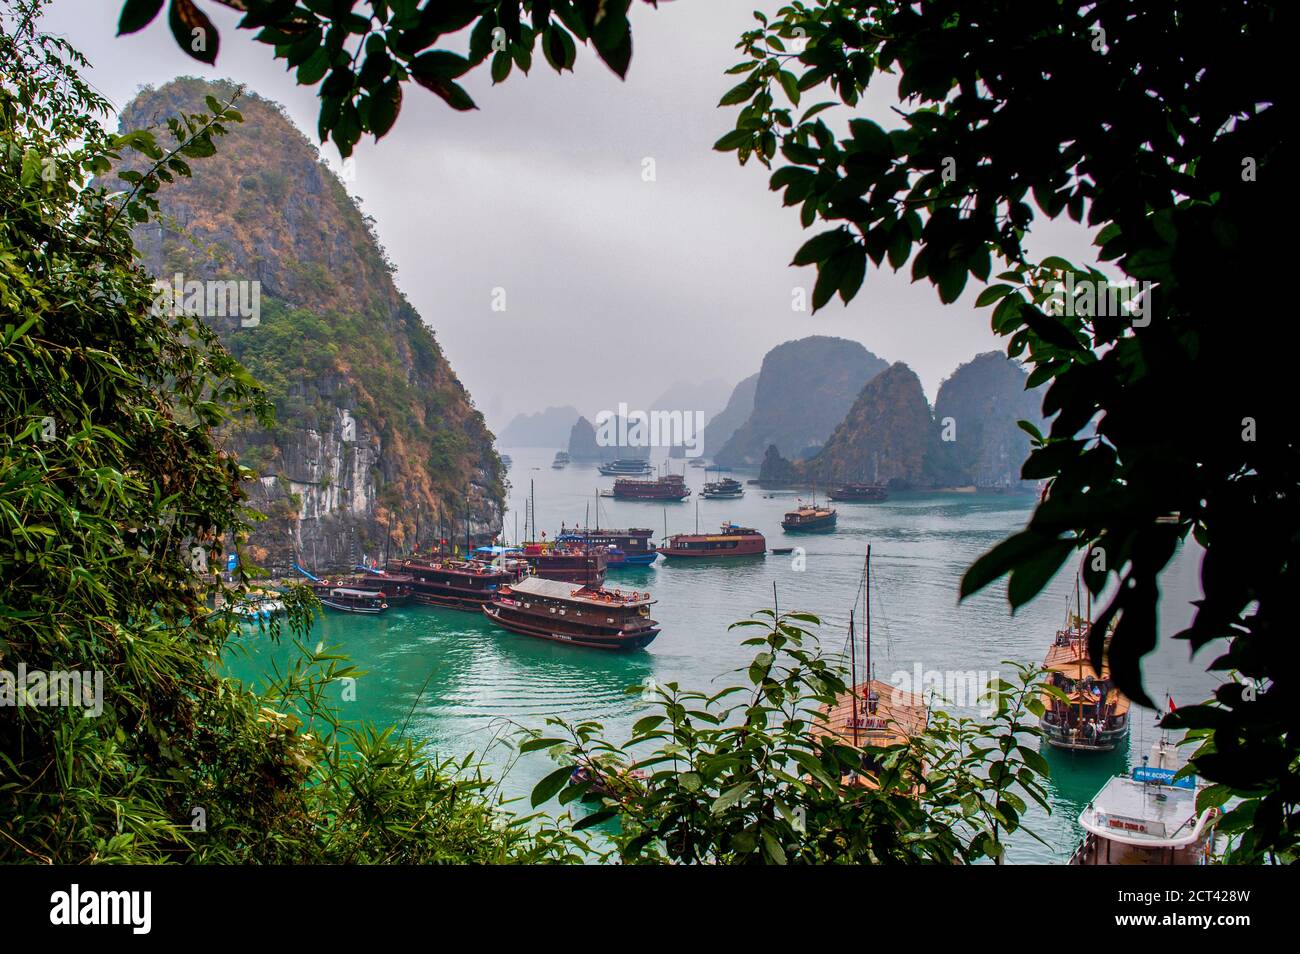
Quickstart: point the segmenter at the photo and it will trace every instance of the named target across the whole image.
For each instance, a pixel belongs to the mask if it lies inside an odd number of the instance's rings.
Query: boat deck
[[[905,743],[910,737],[920,734],[924,730],[928,720],[928,708],[921,696],[899,690],[894,686],[880,680],[872,680],[853,687],[857,698],[858,727],[856,737],[858,745],[886,746]],[[824,706],[820,708],[827,721],[815,723],[813,731],[818,737],[835,736],[845,743],[853,745],[855,736],[853,725],[854,700],[846,691],[833,706]],[[869,716],[866,696],[868,684],[876,697],[875,713]]]

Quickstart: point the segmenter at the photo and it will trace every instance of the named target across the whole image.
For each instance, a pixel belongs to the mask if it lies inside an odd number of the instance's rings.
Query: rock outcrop
[[[236,103],[246,120],[216,139],[217,155],[192,161],[193,178],[182,178],[158,191],[164,223],[137,230],[136,247],[146,269],[169,284],[201,283],[198,312],[267,390],[277,409],[274,428],[246,427],[232,431],[229,445],[258,476],[251,486],[252,503],[271,517],[254,532],[247,555],[275,570],[300,557],[323,569],[349,565],[362,556],[411,548],[418,525],[427,546],[433,526],[452,526],[482,538],[500,532],[504,495],[503,472],[488,429],[425,323],[393,283],[391,266],[359,207],[310,142],[274,103],[247,93]],[[141,91],[121,115],[124,130],[157,125],[172,114],[205,111],[205,96],[227,101],[235,90],[229,83],[186,78]],[[257,309],[226,308],[212,289],[227,289]]]
[[[952,449],[955,464],[964,476],[964,482],[986,489],[1032,489],[1034,483],[1020,480],[1020,470],[1030,451],[1030,437],[1016,423],[1022,419],[1042,428],[1041,393],[1025,390],[1028,375],[1019,363],[998,352],[987,352],[958,367],[940,386],[935,405],[935,417]]]
[[[826,336],[814,336],[781,344],[765,356],[756,386],[753,409],[749,417],[713,456],[717,463],[728,466],[759,466],[768,446],[775,445],[783,455],[802,458],[819,449],[852,405],[865,384],[888,365],[857,342]]]

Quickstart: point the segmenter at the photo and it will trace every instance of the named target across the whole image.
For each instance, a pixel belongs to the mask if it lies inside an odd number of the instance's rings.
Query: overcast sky
[[[906,361],[919,375],[932,403],[941,380],[977,353],[1003,347],[988,328],[988,310],[974,310],[975,286],[956,305],[942,306],[929,282],[912,285],[906,274],[869,271],[865,286],[848,308],[836,301],[815,316],[791,310],[792,287],[812,287],[814,272],[787,266],[795,250],[810,234],[767,188],[762,166],[737,167],[734,155],[711,152],[711,144],[733,124],[735,110],[714,105],[735,80],[722,72],[739,59],[733,43],[753,23],[751,10],[780,7],[766,0],[679,0],[656,9],[634,5],[634,58],[623,82],[581,46],[575,73],[557,77],[538,54],[533,70],[493,87],[485,69],[476,70],[463,82],[481,109],[458,114],[412,83],[397,126],[382,142],[359,145],[350,190],[360,197],[397,269],[396,281],[434,331],[477,404],[497,430],[515,413],[569,403],[588,413],[624,402],[643,408],[676,380],[720,378],[732,384],[757,370],[766,351],[785,340],[821,333],[856,339],[887,361]],[[142,84],[157,85],[183,74],[228,78],[284,105],[289,116],[314,139],[318,102],[247,32],[234,29],[238,15],[210,2],[201,3],[222,32],[217,67],[208,68],[178,50],[162,16],[139,35],[114,37],[121,0],[56,0],[43,26],[70,39],[95,65],[89,79],[116,105],[124,105]],[[1054,225],[1040,230],[1030,252],[1090,260],[1088,238],[1079,230]],[[881,84],[864,113],[890,126],[893,84]],[[492,294],[505,289],[506,311],[492,311]],[[654,159],[655,182],[642,179],[645,159]],[[342,167],[331,144],[323,154],[335,169]]]

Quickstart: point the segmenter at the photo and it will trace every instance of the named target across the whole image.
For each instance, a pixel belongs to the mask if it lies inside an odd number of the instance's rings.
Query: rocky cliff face
[[[927,488],[954,484],[958,479],[949,451],[943,447],[919,378],[906,364],[896,363],[867,383],[820,453],[812,459],[795,464],[806,478],[824,487],[850,482],[881,482],[896,488]]]
[[[274,429],[247,428],[231,433],[231,447],[258,476],[251,489],[252,502],[271,517],[255,531],[248,554],[266,566],[281,567],[297,555],[321,568],[349,565],[364,554],[380,556],[390,538],[395,551],[413,546],[417,524],[427,546],[437,525],[488,537],[500,531],[504,496],[503,473],[484,421],[443,355],[432,333],[392,282],[391,267],[361,211],[309,142],[271,101],[247,94],[236,104],[246,119],[217,140],[217,156],[191,162],[194,176],[163,187],[159,194],[167,227],[153,226],[136,234],[137,250],[150,273],[186,291],[197,281],[199,312],[266,388],[277,406]],[[205,95],[227,101],[234,87],[188,78],[144,91],[122,112],[123,129],[153,125],[178,112],[203,111]],[[234,311],[213,288],[226,288],[257,308]]]
[[[987,352],[958,367],[939,389],[935,407],[935,419],[950,438],[955,463],[965,477],[964,482],[985,488],[1028,489],[1033,483],[1020,480],[1020,469],[1030,450],[1030,438],[1016,423],[1023,419],[1041,427],[1041,394],[1024,390],[1028,375],[1019,364],[998,352]]]
[[[782,454],[793,457],[803,457],[807,452],[820,447],[847,412],[866,383],[888,365],[855,341],[824,336],[815,336],[781,344],[765,356],[756,387],[753,410],[749,417],[714,455],[715,462],[728,466],[758,466],[769,445],[776,445]]]

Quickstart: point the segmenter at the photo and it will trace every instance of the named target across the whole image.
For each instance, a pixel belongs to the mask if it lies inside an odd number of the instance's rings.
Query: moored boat
[[[811,730],[816,738],[829,739],[856,749],[867,748],[877,749],[906,744],[925,730],[929,719],[929,706],[920,694],[872,677],[870,546],[867,546],[861,586],[864,654],[860,667],[854,623],[857,606],[850,612],[848,642],[850,654],[850,672],[849,689],[838,695],[833,703],[819,706],[820,717]],[[864,753],[859,771],[853,773],[849,782],[867,787],[876,787],[876,774],[881,767],[877,755]],[[864,681],[858,682],[858,672],[865,674]]]
[[[788,532],[808,532],[833,530],[837,521],[837,512],[832,508],[814,504],[801,505],[794,510],[786,513],[782,522],[783,529]]]
[[[556,452],[556,454],[551,465],[553,469],[562,469],[570,463],[570,455],[566,452],[561,450]]]
[[[720,532],[712,534],[674,534],[659,551],[666,559],[687,558],[722,558],[765,555],[767,542],[759,531],[729,523],[722,524]]]
[[[599,473],[605,476],[644,475],[652,473],[653,468],[649,460],[640,458],[620,458],[597,466]]]
[[[619,477],[614,483],[613,494],[615,499],[634,500],[682,501],[692,492],[686,485],[684,475],[668,474],[654,479],[641,479],[629,477]]]
[[[724,478],[718,481],[706,482],[701,491],[701,496],[705,499],[736,499],[744,496],[744,485],[732,478]]]
[[[483,608],[483,613],[494,622],[515,633],[573,645],[610,650],[644,649],[660,632],[658,622],[650,618],[649,607],[654,602],[649,593],[633,591],[628,593],[596,587],[577,587],[558,581],[531,577],[501,588],[494,600]]]
[[[1047,743],[1057,748],[1086,752],[1113,751],[1130,733],[1130,701],[1118,691],[1105,661],[1099,674],[1093,665],[1087,648],[1093,623],[1076,613],[1069,616],[1066,627],[1058,631],[1044,661],[1048,682],[1058,691],[1041,695],[1044,711],[1039,723]],[[1102,653],[1108,649],[1109,639],[1107,635]]]
[[[263,622],[286,612],[286,605],[278,594],[262,590],[253,590],[246,594],[243,598],[229,606],[229,612],[243,621],[256,621]]]
[[[829,500],[840,502],[878,502],[887,500],[889,495],[886,486],[882,484],[848,483],[828,493]]]
[[[608,554],[604,548],[571,543],[542,541],[525,543],[517,557],[529,566],[532,575],[540,578],[582,585],[600,586],[604,581],[608,564]]]
[[[1215,825],[1220,811],[1212,806],[1197,811],[1197,795],[1202,787],[1194,775],[1176,779],[1178,769],[1171,744],[1163,738],[1154,743],[1151,756],[1129,774],[1113,776],[1083,810],[1078,819],[1085,835],[1070,859],[1070,865],[1170,865],[1183,866],[1207,864],[1212,861]]]
[[[372,615],[382,613],[388,609],[389,605],[385,600],[383,592],[378,590],[347,587],[333,587],[319,597],[322,605],[328,609],[343,612]]]
[[[608,561],[608,567],[652,564],[659,554],[651,541],[653,530],[642,528],[614,529],[575,528],[563,529],[557,539],[559,543],[574,543],[588,547],[603,547],[608,549],[610,555]]]
[[[388,572],[410,577],[415,601],[420,604],[473,612],[494,598],[498,587],[514,581],[514,574],[485,563],[447,559],[416,560],[409,559],[400,562],[390,561],[386,568]]]

